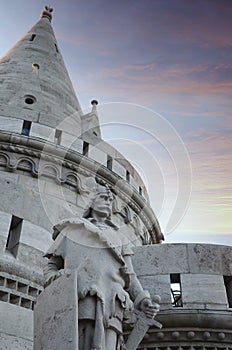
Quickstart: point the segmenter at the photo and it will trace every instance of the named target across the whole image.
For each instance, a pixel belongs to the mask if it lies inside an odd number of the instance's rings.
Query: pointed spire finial
[[[98,114],[97,113],[97,109],[98,101],[94,99],[94,100],[91,101],[92,107],[92,113]]]
[[[91,101],[92,106],[97,105],[98,105],[98,101],[94,99],[94,100]]]
[[[40,18],[45,18],[49,19],[50,23],[52,19],[52,15],[51,13],[53,12],[53,8],[49,7],[50,6],[45,6],[43,11],[40,16]]]

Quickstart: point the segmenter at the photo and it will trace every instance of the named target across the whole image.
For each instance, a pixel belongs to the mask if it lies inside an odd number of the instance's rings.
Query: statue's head
[[[105,217],[106,219],[110,219],[111,215],[112,208],[112,204],[113,196],[107,184],[104,186],[97,184],[93,192],[92,193],[92,198],[90,202],[83,215],[84,218],[88,218],[92,217],[93,213],[94,213],[99,216]]]

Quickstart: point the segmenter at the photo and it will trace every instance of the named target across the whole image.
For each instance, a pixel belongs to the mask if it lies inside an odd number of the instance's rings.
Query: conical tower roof
[[[51,25],[52,14],[52,9],[46,6],[39,20],[0,60],[0,115],[6,117],[12,117],[40,123],[54,128],[67,117],[74,114],[77,123],[81,124],[80,117],[81,113],[81,109],[70,79],[61,54]]]

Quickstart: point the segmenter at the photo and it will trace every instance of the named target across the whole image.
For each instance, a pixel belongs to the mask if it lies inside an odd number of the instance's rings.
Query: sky
[[[232,188],[231,183],[232,155],[232,98],[232,0],[226,0],[82,0],[56,1],[0,0],[0,34],[1,40],[0,55],[4,54],[14,43],[30,29],[38,19],[45,4],[54,8],[52,23],[60,49],[80,103],[83,109],[89,108],[91,99],[96,98],[99,102],[98,109],[103,138],[114,145],[121,153],[127,157],[139,172],[148,188],[151,204],[159,220],[167,242],[201,242],[232,245]]]

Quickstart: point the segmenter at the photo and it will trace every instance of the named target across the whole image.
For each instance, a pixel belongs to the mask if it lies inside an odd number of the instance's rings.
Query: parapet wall
[[[157,293],[162,297],[161,310],[156,319],[164,325],[162,331],[151,328],[141,344],[141,349],[158,349],[169,350],[176,349],[176,346],[186,349],[206,349],[210,348],[231,350],[232,344],[232,247],[228,246],[208,244],[161,244],[134,248],[135,254],[133,260],[135,270],[144,288],[149,290],[153,298]]]
[[[227,282],[232,275],[232,247],[220,245],[206,244],[163,244],[135,248],[134,264],[136,272],[143,283],[156,294],[160,294],[162,298],[161,306],[163,310],[173,308],[171,290],[171,285],[177,288],[179,283],[182,301],[182,308],[199,309],[221,309],[229,308],[228,294],[226,290]]]

